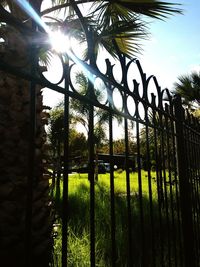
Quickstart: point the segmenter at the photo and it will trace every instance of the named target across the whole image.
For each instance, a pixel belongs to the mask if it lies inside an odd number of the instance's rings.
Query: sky
[[[177,81],[177,77],[184,74],[189,74],[192,70],[200,71],[200,0],[177,0],[175,1],[170,1],[182,4],[181,9],[182,7],[184,15],[178,15],[170,16],[164,21],[156,20],[152,20],[148,27],[151,34],[148,40],[143,41],[143,48],[142,55],[138,55],[141,64],[144,72],[148,75],[155,75],[162,89],[167,88],[170,90],[173,89],[173,84]],[[53,106],[60,101],[61,97],[57,93],[44,93],[44,103]]]
[[[148,73],[156,76],[158,81],[162,87],[166,87],[169,89],[173,89],[173,83],[177,81],[177,77],[184,74],[189,74],[193,70],[200,71],[200,0],[194,0],[174,1],[182,4],[182,8],[184,11],[183,15],[170,16],[166,21],[155,21],[151,23],[150,28],[151,36],[150,40],[145,41],[143,48],[143,55],[139,57],[144,71]]]

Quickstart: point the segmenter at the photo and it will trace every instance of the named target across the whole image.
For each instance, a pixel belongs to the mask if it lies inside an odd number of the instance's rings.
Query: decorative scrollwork
[[[111,63],[109,59],[105,59],[106,69],[104,74],[99,69],[96,64],[89,63],[89,60],[86,61],[80,60],[72,51],[64,56],[68,58],[67,62],[68,66],[66,73],[65,63],[62,55],[56,55],[60,62],[60,70],[61,74],[57,82],[52,82],[48,75],[42,74],[42,75],[49,83],[50,88],[51,84],[59,86],[65,81],[65,86],[67,86],[69,91],[70,91],[85,97],[85,101],[93,101],[97,106],[109,108],[114,112],[120,112],[121,115],[127,116],[133,119],[137,118],[142,121],[145,121],[149,109],[154,109],[164,111],[166,102],[172,108],[172,97],[168,89],[161,90],[156,77],[152,75],[148,76],[144,72],[140,63],[137,59],[129,60],[123,55],[123,60],[119,61],[120,64],[117,69],[123,74],[118,77],[117,75],[115,65]],[[80,79],[77,78],[81,76],[85,83],[85,90],[81,89]],[[57,66],[53,65],[55,72],[58,71]],[[174,109],[170,108],[171,115]],[[92,90],[92,95],[88,92]]]
[[[45,65],[46,67],[45,71],[40,71],[44,69],[43,68],[39,68],[39,72],[41,79],[45,80],[54,85],[62,86],[61,85],[61,84],[64,80],[66,76],[63,57],[60,54],[53,52],[51,53],[51,57],[49,61],[49,64]],[[41,66],[45,63],[40,63],[41,65],[39,66]]]

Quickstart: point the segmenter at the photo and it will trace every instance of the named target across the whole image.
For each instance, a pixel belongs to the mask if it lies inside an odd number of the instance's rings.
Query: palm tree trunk
[[[24,80],[2,71],[0,71],[0,153],[1,157],[0,162],[0,258],[1,266],[8,267],[27,267],[25,251],[26,251],[26,215],[28,184],[28,175],[29,171],[28,167],[30,120],[31,122],[30,111],[30,95],[29,90],[30,86],[30,82]],[[49,181],[45,178],[43,165],[44,145],[46,138],[44,127],[43,109],[42,102],[41,88],[37,87],[36,92],[37,103],[36,106],[36,126],[35,153],[35,160],[33,184],[32,190],[33,192],[32,202],[31,239],[30,251],[31,259],[30,257],[31,266],[43,267],[48,266],[51,259],[52,245],[53,245],[51,236],[52,226],[51,208],[49,196]],[[27,49],[24,48],[24,43],[15,42],[16,32],[12,34],[8,33],[10,44],[16,44],[11,48],[5,48],[2,58],[8,63],[17,62],[28,62],[26,53]]]

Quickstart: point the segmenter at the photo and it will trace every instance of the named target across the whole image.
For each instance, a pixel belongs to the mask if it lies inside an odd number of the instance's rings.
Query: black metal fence
[[[30,72],[2,61],[0,63],[1,70],[15,75],[30,81],[30,87],[32,92],[30,101],[31,107],[32,133],[30,149],[30,163],[29,184],[31,188],[33,179],[35,146],[34,139],[37,128],[35,121],[35,104],[36,98],[35,89],[37,84],[62,94],[64,101],[64,111],[63,168],[60,176],[54,176],[56,185],[56,179],[60,179],[60,203],[57,220],[58,232],[55,242],[54,266],[181,266],[200,266],[199,258],[200,254],[200,236],[199,211],[200,197],[199,193],[200,179],[200,126],[197,120],[182,108],[181,100],[178,96],[173,98],[167,89],[162,90],[154,76],[147,77],[137,59],[129,60],[124,55],[119,55],[121,74],[115,73],[115,69],[107,58],[106,62],[106,72],[101,74],[90,53],[88,62],[83,62],[71,52],[64,56],[58,54],[62,67],[63,75],[58,83],[52,83],[46,79],[35,61]],[[76,179],[69,173],[71,156],[69,152],[70,114],[70,99],[78,99],[82,103],[86,103],[88,111],[88,148],[87,152],[88,166],[87,184],[81,184],[81,175]],[[108,174],[99,174],[97,182],[95,178],[95,161],[96,157],[94,128],[96,110],[104,110],[107,114],[107,126],[108,152],[105,160],[111,165]],[[115,152],[114,141],[118,129],[115,122],[115,116],[120,116],[123,121],[124,161],[123,170],[115,168],[117,156]],[[75,81],[73,72],[83,72],[88,79],[86,95],[79,94],[79,88]],[[98,90],[103,92],[103,100],[98,97]],[[134,158],[134,169],[129,161],[130,157]],[[79,250],[82,243],[84,251]],[[31,207],[31,196],[28,201]],[[81,190],[87,198],[81,195]],[[32,235],[29,230],[26,235]],[[115,77],[122,75],[119,79]]]

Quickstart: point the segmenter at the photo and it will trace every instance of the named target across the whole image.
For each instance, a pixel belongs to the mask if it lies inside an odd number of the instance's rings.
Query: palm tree
[[[44,128],[47,119],[46,114],[43,109],[41,86],[35,86],[36,105],[35,110],[35,121],[36,125],[35,140],[31,140],[30,134],[32,125],[30,111],[30,82],[1,70],[0,73],[0,83],[1,87],[0,94],[0,126],[1,138],[0,151],[1,155],[0,168],[0,197],[1,201],[0,220],[0,261],[2,266],[9,267],[22,267],[29,266],[48,267],[51,260],[53,243],[52,238],[52,227],[53,221],[51,207],[51,203],[49,197],[49,181],[47,178],[44,163],[44,155],[46,135]],[[30,45],[28,42],[28,37],[23,37],[22,30],[30,27],[22,25],[19,31],[7,24],[0,24],[0,35],[6,41],[1,46],[1,59],[8,63],[21,67],[27,70],[31,68],[31,61],[29,53],[30,49]],[[19,22],[28,18],[12,1],[8,1],[11,13],[8,14],[8,18],[15,20]],[[7,14],[2,5],[0,5],[0,10]],[[35,152],[33,156],[31,150]]]
[[[173,92],[176,94],[180,94],[183,100],[183,103],[191,109],[199,108],[200,106],[200,72],[192,72],[191,74],[187,75],[183,75],[179,77],[178,78],[178,83],[177,81],[174,85],[175,88]]]
[[[164,20],[171,14],[179,14],[183,12],[177,7],[177,3],[164,2],[155,0],[145,0],[141,1],[135,0],[126,0],[102,1],[86,0],[74,1],[52,0],[53,6],[41,12],[41,16],[49,15],[54,11],[60,11],[64,9],[66,10],[63,20],[48,16],[48,17],[53,19],[55,23],[49,22],[51,26],[58,27],[70,36],[78,39],[82,42],[91,39],[91,33],[92,35],[92,46],[96,56],[101,46],[105,48],[112,56],[116,57],[118,52],[119,51],[130,57],[135,56],[136,53],[141,52],[141,47],[138,41],[145,39],[149,33],[147,25],[144,16],[154,19]],[[19,8],[16,9],[16,4],[11,3],[11,1],[7,1],[1,0],[1,4],[6,3],[8,4],[12,13],[7,12],[1,5],[0,8],[0,19],[1,21],[13,26],[25,34],[30,34],[30,29],[26,24],[22,23],[25,17],[23,12],[19,12]],[[40,8],[43,1],[42,0],[32,1],[30,3],[40,11]],[[83,16],[79,7],[80,5],[84,6],[84,16]],[[88,8],[88,3],[91,3],[90,8]],[[19,18],[19,13],[24,16]],[[48,37],[44,34],[43,39]]]
[[[71,99],[70,103],[70,107],[72,114],[71,113],[72,118],[72,122],[75,124],[79,123],[83,125],[88,135],[89,129],[89,104],[85,102],[82,102],[76,99]],[[96,136],[97,141],[99,139],[98,136],[101,133],[102,136],[102,127],[105,127],[104,123],[108,122],[109,117],[109,113],[106,111],[99,108],[96,108],[94,112],[94,119],[95,123],[94,128],[96,129],[96,133],[100,133]],[[86,76],[83,72],[76,72],[75,75],[75,82],[79,87],[79,94],[83,95],[87,95],[88,91],[88,80]],[[102,90],[101,89],[103,88],[96,88],[95,91],[96,96],[99,101],[103,100],[104,96],[104,94]],[[119,123],[121,122],[122,118],[119,116],[115,116]]]
[[[29,139],[32,118],[30,114],[30,101],[29,82],[19,77],[0,70],[0,113],[1,117],[0,128],[1,143],[0,180],[1,184],[0,189],[1,208],[0,213],[0,257],[1,265],[5,267],[22,267],[33,266],[42,267],[49,266],[53,244],[51,236],[52,226],[51,209],[48,195],[49,189],[49,182],[45,176],[43,164],[45,136],[44,125],[46,118],[43,108],[41,90],[41,86],[35,86],[36,104],[36,124],[35,141]],[[137,40],[146,37],[146,29],[141,15],[163,20],[168,15],[182,12],[171,3],[152,0],[136,1],[106,1],[100,2],[92,1],[95,5],[92,12],[83,17],[77,4],[85,4],[89,1],[51,1],[55,5],[48,10],[44,11],[42,15],[49,13],[53,10],[59,10],[66,7],[70,12],[64,20],[58,23],[63,30],[69,29],[69,34],[77,36],[80,40],[89,39],[92,31],[94,52],[102,45],[115,57],[118,50],[129,56],[139,50]],[[30,16],[17,5],[18,1],[0,0],[0,37],[6,41],[1,44],[0,60],[23,69],[30,71],[33,59],[30,55],[31,40],[40,38],[46,39],[47,35],[42,28],[36,33],[32,27]],[[39,15],[43,0],[30,0],[29,2]],[[30,144],[34,145],[31,150],[35,152],[29,157]],[[43,50],[47,49],[41,42],[40,45]],[[75,10],[76,14],[71,10],[70,5]],[[5,9],[6,4],[10,12]],[[34,165],[31,163],[34,158]]]
[[[106,127],[109,120],[109,114],[110,113],[105,110],[96,107],[94,110],[94,127],[93,132],[94,136],[95,164],[95,179],[98,180],[98,155],[100,147],[101,147],[106,139]],[[88,139],[89,141],[89,116],[90,118],[89,111],[90,106],[87,102],[83,102],[78,100],[74,98],[73,98],[71,99],[70,100],[70,106],[72,122],[75,125],[80,124],[85,128]],[[88,79],[84,73],[82,72],[77,72],[75,75],[75,83],[78,85],[79,89],[79,93],[82,95],[87,95],[88,91]],[[104,96],[102,89],[97,87],[95,91],[96,96],[99,101],[103,100]],[[112,116],[120,123],[122,122],[122,117],[115,114],[115,115]]]
[[[166,19],[169,14],[179,14],[183,12],[178,8],[176,3],[165,2],[154,0],[142,0],[144,1],[132,0],[96,1],[92,0],[91,1],[85,0],[67,2],[58,0],[58,5],[47,9],[42,12],[42,16],[48,14],[56,10],[65,9],[69,10],[71,16],[67,16],[61,21],[56,20],[55,24],[60,26],[64,32],[73,37],[78,38],[82,42],[87,41],[92,39],[92,45],[95,55],[97,56],[100,47],[104,47],[112,56],[117,57],[119,51],[129,57],[135,56],[135,54],[141,52],[141,47],[139,42],[147,37],[149,33],[147,25],[149,24],[145,22],[145,16],[154,19],[158,19],[162,20]],[[82,14],[80,8],[81,4],[84,8],[84,17]],[[86,59],[88,55],[86,50],[85,55]],[[88,8],[88,3],[91,3],[90,8]]]

